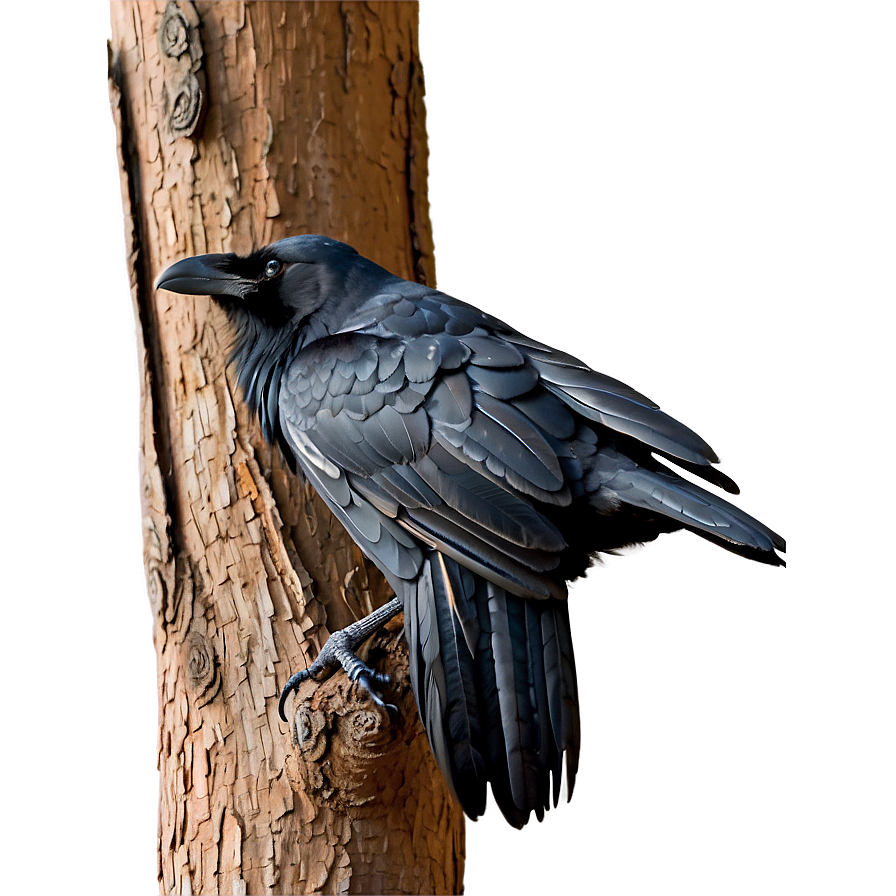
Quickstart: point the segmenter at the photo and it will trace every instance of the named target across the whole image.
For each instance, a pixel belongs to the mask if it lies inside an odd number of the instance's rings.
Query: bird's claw
[[[359,667],[355,674],[350,676],[353,681],[361,685],[363,689],[367,691],[369,697],[376,705],[390,712],[398,713],[398,707],[394,704],[385,702],[378,692],[376,685],[387,685],[391,682],[391,678],[388,674],[376,672],[365,666],[363,668]]]
[[[299,685],[305,680],[313,677],[310,668],[296,673],[291,676],[282,690],[279,700],[278,709],[279,716],[284,722],[287,721],[285,713],[285,705],[286,701],[291,694],[298,689]]]
[[[336,666],[341,666],[346,672],[350,680],[359,684],[368,694],[375,704],[390,711],[398,712],[394,704],[386,703],[378,693],[379,687],[387,685],[392,681],[388,674],[376,672],[357,657],[353,651],[361,639],[356,640],[348,630],[333,632],[316,659],[308,668],[292,675],[281,692],[278,708],[280,719],[287,721],[285,710],[286,699],[307,679],[322,680],[334,671]]]

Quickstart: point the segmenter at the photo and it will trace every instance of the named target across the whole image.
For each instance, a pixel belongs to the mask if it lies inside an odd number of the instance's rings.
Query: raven
[[[401,279],[331,237],[306,235],[287,238],[245,256],[218,254],[186,258],[163,271],[155,285],[178,293],[213,296],[226,312],[236,333],[232,360],[242,392],[269,442],[278,442],[394,589],[396,597],[370,616],[333,635],[310,668],[293,675],[283,690],[279,712],[300,681],[341,666],[381,704],[380,688],[389,680],[357,659],[352,650],[389,619],[403,611],[413,691],[435,758],[465,812],[474,819],[484,812],[488,783],[505,818],[517,828],[558,802],[564,759],[570,796],[578,763],[580,734],[575,667],[567,606],[567,582],[583,574],[596,556],[683,528],[748,559],[779,566],[785,540],[735,506],[677,474],[664,460],[733,494],[737,485],[713,466],[719,459],[704,440],[635,390],[435,289]]]

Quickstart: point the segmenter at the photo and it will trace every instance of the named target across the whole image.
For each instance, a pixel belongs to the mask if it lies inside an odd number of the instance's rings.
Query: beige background
[[[790,568],[784,572],[748,564],[687,535],[671,536],[597,570],[571,594],[585,728],[575,800],[519,834],[506,826],[494,808],[468,831],[467,894],[587,891],[603,894],[867,893],[892,892],[896,747],[893,589],[888,576],[890,412],[894,179],[892,9],[879,4],[752,3],[470,5],[424,0],[420,40],[427,82],[432,214],[439,286],[645,392],[708,439],[742,489],[741,504],[790,538]],[[10,6],[4,70],[5,139],[3,388],[5,670],[8,716],[19,736],[7,739],[7,799],[18,806],[11,885],[16,889],[86,887],[95,892],[155,893],[155,675],[142,568],[137,485],[137,387],[132,315],[124,268],[118,179],[104,82],[108,8],[95,3],[60,6],[38,24],[24,6]]]

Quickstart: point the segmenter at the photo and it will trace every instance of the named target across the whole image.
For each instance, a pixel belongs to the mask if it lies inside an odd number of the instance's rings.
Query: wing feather
[[[508,821],[519,827],[558,803],[564,763],[570,796],[578,768],[580,732],[576,678],[565,585],[591,541],[566,522],[605,525],[617,535],[618,518],[640,536],[643,521],[667,520],[751,556],[783,548],[783,541],[752,518],[667,472],[655,454],[732,491],[737,486],[711,466],[718,459],[706,441],[628,385],[590,369],[578,359],[524,336],[477,309],[410,283],[395,283],[394,290],[353,311],[335,336],[320,335],[295,355],[281,379],[278,419],[301,470],[403,599],[412,685],[435,757],[465,809],[474,818],[484,810],[487,781]],[[256,373],[266,383],[273,367]]]

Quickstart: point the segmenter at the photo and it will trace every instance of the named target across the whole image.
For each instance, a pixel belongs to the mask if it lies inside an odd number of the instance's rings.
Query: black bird
[[[355,647],[403,609],[413,690],[436,760],[467,814],[476,819],[485,809],[487,781],[506,820],[521,828],[534,810],[538,818],[558,800],[564,755],[570,795],[580,754],[577,686],[566,598],[568,581],[582,575],[596,556],[683,528],[748,559],[783,566],[784,539],[730,503],[679,476],[663,459],[733,494],[738,487],[712,465],[719,459],[706,442],[639,392],[439,291],[396,277],[344,244],[325,236],[295,236],[242,257],[232,254],[194,256],[173,264],[155,285],[178,293],[212,295],[226,311],[235,329],[234,365],[241,388],[267,439],[280,444],[395,590],[396,598],[376,613],[333,635],[311,668],[293,676],[284,688],[280,709],[299,682],[341,665],[381,703],[378,691],[387,680],[352,655]]]

